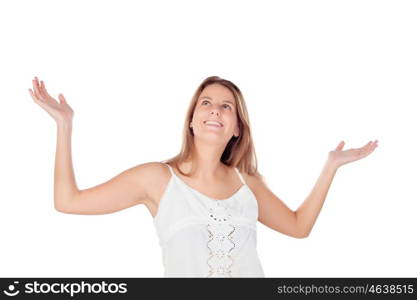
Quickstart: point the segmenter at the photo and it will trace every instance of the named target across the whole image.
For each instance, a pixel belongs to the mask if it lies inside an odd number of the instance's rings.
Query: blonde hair
[[[233,94],[236,101],[237,113],[237,118],[239,130],[239,137],[233,136],[229,141],[221,157],[221,162],[228,166],[237,167],[239,171],[244,172],[250,175],[254,175],[263,179],[263,176],[258,172],[257,165],[257,160],[253,142],[248,113],[243,95],[238,87],[230,81],[216,76],[209,76],[197,88],[192,98],[188,108],[185,120],[183,132],[183,141],[180,153],[173,157],[162,162],[175,166],[183,176],[189,176],[194,173],[194,165],[190,173],[185,174],[179,167],[179,164],[193,158],[194,144],[194,134],[192,128],[188,127],[191,121],[200,95],[205,87],[212,84],[221,84],[230,90]]]

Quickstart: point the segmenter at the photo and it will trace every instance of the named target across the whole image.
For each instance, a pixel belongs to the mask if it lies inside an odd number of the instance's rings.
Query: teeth
[[[207,121],[204,123],[209,124],[215,125],[221,127],[222,126],[219,122],[213,121]]]

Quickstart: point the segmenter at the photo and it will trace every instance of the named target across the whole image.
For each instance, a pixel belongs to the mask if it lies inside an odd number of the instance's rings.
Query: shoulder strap
[[[244,181],[243,177],[239,171],[237,167],[234,167],[235,170],[243,184],[246,184],[245,179]]]
[[[163,163],[167,166],[168,166],[169,169],[172,175],[174,175],[174,173],[171,166],[169,164],[165,163]]]

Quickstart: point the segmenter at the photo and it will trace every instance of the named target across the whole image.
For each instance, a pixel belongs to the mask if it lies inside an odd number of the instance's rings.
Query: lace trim
[[[207,277],[232,277],[231,268],[234,262],[231,252],[235,247],[234,238],[233,234],[236,229],[234,225],[230,223],[231,215],[228,208],[220,205],[218,201],[215,201],[217,205],[209,210],[209,217],[211,222],[207,223],[207,228],[209,235],[207,246],[209,250],[209,256],[207,260],[207,263],[209,267],[209,271]]]

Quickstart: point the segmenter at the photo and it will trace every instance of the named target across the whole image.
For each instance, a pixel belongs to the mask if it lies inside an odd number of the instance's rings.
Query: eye
[[[207,102],[207,103],[211,103],[209,101],[205,100],[204,100],[200,103],[203,105]],[[225,106],[231,110],[231,106],[227,104],[222,105]]]

